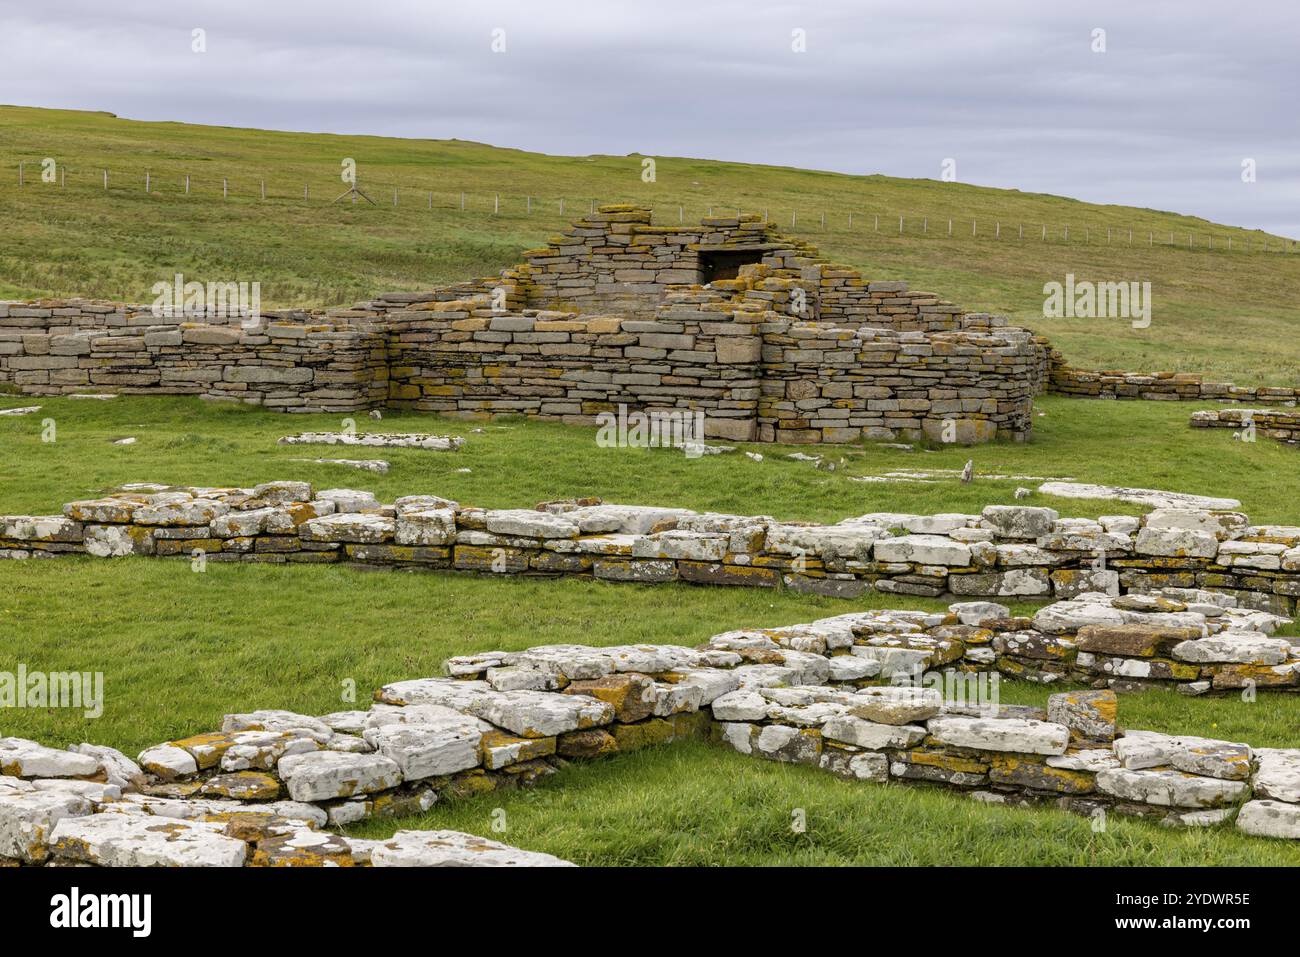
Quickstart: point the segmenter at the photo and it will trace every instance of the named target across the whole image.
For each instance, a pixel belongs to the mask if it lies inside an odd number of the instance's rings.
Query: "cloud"
[[[1205,2],[1094,2],[1087,5],[942,0],[906,5],[835,0],[767,4],[657,0],[653,3],[507,0],[470,5],[392,0],[360,4],[334,0],[155,4],[128,0],[21,5],[7,15],[5,100],[30,105],[104,109],[129,117],[285,129],[471,139],[544,152],[679,155],[937,179],[943,158],[956,158],[961,181],[1176,211],[1300,237],[1300,129],[1294,119],[1294,37],[1300,34],[1300,7],[1271,6],[1265,19]],[[1242,184],[1239,165],[1248,156],[1258,163],[1258,182]],[[190,30],[207,30],[208,53],[190,53]],[[491,51],[494,29],[504,30],[506,53]],[[794,30],[805,31],[807,52],[792,51]],[[1093,51],[1096,29],[1105,30],[1105,53]]]

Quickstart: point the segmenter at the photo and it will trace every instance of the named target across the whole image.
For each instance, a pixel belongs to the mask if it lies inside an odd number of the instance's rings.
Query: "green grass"
[[[1300,253],[1242,253],[1245,243],[1265,241],[1264,235],[1165,212],[929,180],[863,176],[658,156],[656,183],[641,182],[641,156],[548,156],[466,142],[280,132],[129,121],[102,114],[0,106],[0,297],[76,294],[148,302],[152,285],[180,271],[190,278],[259,281],[265,306],[345,305],[391,289],[416,289],[499,271],[589,207],[590,201],[637,201],[654,206],[660,222],[703,216],[710,206],[764,211],[783,228],[809,237],[828,255],[878,279],[903,279],[978,311],[1003,312],[1049,337],[1081,367],[1197,371],[1246,384],[1294,384],[1300,367],[1300,337],[1292,336],[1294,290],[1300,287]],[[1151,328],[1135,331],[1123,320],[1043,320],[1043,283],[1079,279],[1152,281],[1154,306]],[[341,190],[340,162],[351,157],[378,206],[330,203]],[[49,156],[67,170],[67,188],[40,182],[40,163]],[[1173,231],[1175,246],[1146,246],[1149,231],[1167,242]],[[27,186],[17,188],[18,161],[25,161]],[[221,198],[221,178],[231,181],[231,198]],[[110,190],[102,190],[103,167],[111,169]],[[492,215],[493,195],[501,194],[501,214]],[[525,194],[534,197],[533,213],[525,212]],[[905,235],[898,235],[898,215],[905,214]],[[154,191],[143,192],[146,169]],[[181,186],[190,173],[191,195]]]
[[[1257,523],[1299,521],[1300,481],[1295,450],[1263,438],[1254,443],[1236,442],[1229,431],[1190,429],[1191,404],[1040,398],[1031,441],[905,451],[876,444],[826,447],[819,452],[845,464],[831,473],[784,457],[796,447],[742,445],[765,456],[759,463],[737,453],[688,459],[677,449],[598,448],[595,429],[519,419],[478,424],[415,413],[388,412],[380,423],[360,418],[358,430],[454,432],[467,438],[461,452],[276,445],[278,437],[308,429],[340,427],[339,416],[291,415],[191,398],[120,398],[109,401],[2,397],[0,407],[41,405],[38,414],[0,418],[0,513],[50,513],[62,504],[126,482],[148,481],[192,485],[249,485],[273,479],[304,478],[319,487],[365,488],[388,500],[402,494],[433,493],[483,507],[526,507],[547,499],[597,495],[612,501],[775,516],[781,520],[833,522],[870,512],[977,512],[986,504],[1011,503],[1017,487],[1040,484],[1027,479],[985,479],[982,475],[1034,475],[1236,497]],[[932,484],[853,482],[849,477],[907,469],[959,469],[972,459],[977,480],[965,485],[950,475]],[[1064,515],[1092,516],[1140,511],[1125,503],[1050,499],[1036,494],[1026,502],[1055,506]],[[392,464],[386,476],[301,461],[321,457],[382,457]],[[44,420],[54,419],[56,442],[42,442]],[[113,438],[136,436],[135,445],[115,446]]]
[[[89,739],[135,752],[153,743],[217,727],[224,713],[270,706],[318,714],[351,707],[384,682],[434,674],[447,655],[552,642],[695,644],[732,627],[791,624],[865,607],[942,608],[941,602],[873,594],[852,602],[764,590],[610,584],[591,581],[499,579],[432,572],[369,572],[350,568],[211,564],[200,574],[186,560],[69,558],[0,564],[0,669],[104,672],[106,712],[95,721],[69,710],[12,709],[0,715],[0,732],[61,745]],[[124,397],[107,402],[5,399],[0,405],[41,404],[37,415],[0,419],[0,513],[50,513],[67,501],[127,481],[245,485],[276,478],[308,478],[319,487],[362,487],[387,498],[424,491],[487,506],[528,505],[547,498],[600,494],[611,500],[772,514],[783,518],[829,521],[870,511],[953,511],[1012,501],[1017,480],[907,485],[854,483],[847,476],[902,467],[957,467],[970,455],[979,468],[1238,494],[1258,520],[1293,520],[1297,488],[1290,450],[1266,441],[1242,446],[1223,433],[1188,430],[1185,405],[1044,399],[1032,442],[911,453],[878,447],[844,448],[845,469],[823,473],[763,445],[763,463],[730,454],[691,461],[669,450],[600,449],[591,430],[515,420],[470,433],[464,424],[411,414],[386,416],[379,429],[456,429],[469,439],[460,454],[384,449],[394,468],[385,476],[296,462],[317,450],[274,445],[279,435],[336,421],[184,399]],[[1010,863],[1061,864],[1296,863],[1295,849],[1241,838],[1231,831],[1174,833],[1148,823],[1115,820],[1098,836],[1087,822],[1054,811],[989,808],[938,790],[849,784],[808,769],[768,764],[700,744],[684,744],[569,769],[533,793],[502,794],[437,808],[421,817],[367,825],[357,832],[375,837],[398,827],[455,827],[491,836],[491,810],[506,808],[512,842],[590,863]],[[1262,695],[1251,705],[1234,698],[1194,699],[1156,690],[1121,699],[1121,721],[1125,726],[1244,740],[1258,746],[1295,746],[1294,697]],[[1054,688],[1002,682],[1003,702],[1041,704]],[[1052,501],[1065,515],[1117,512],[1115,503]],[[789,833],[789,815],[796,806],[808,811],[808,834]],[[55,419],[57,442],[40,442],[42,419]],[[139,438],[131,447],[110,444],[125,434]]]
[[[699,742],[686,742],[570,767],[531,790],[497,793],[433,808],[426,814],[402,820],[376,820],[348,829],[354,835],[381,839],[400,829],[452,828],[560,856],[584,865],[877,866],[995,865],[1118,866],[1297,865],[1300,851],[1286,843],[1255,840],[1227,829],[1176,831],[1110,814],[1103,832],[1095,832],[1091,819],[1048,808],[993,808],[951,792],[894,783],[883,785],[842,781],[814,768],[772,763]],[[797,811],[807,825],[801,833],[792,827]]]

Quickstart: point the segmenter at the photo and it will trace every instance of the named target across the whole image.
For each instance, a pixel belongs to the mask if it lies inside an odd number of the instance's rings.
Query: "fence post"
[[[24,162],[20,160],[19,167],[19,172],[18,183],[21,188],[24,184]]]
[[[953,220],[949,218],[948,223],[948,236],[952,238],[953,232]]]
[[[305,201],[309,199],[309,185],[305,183],[304,188],[304,199]]]
[[[223,178],[223,199],[228,197],[228,180],[225,178]]]
[[[879,215],[875,213],[874,218],[874,231],[879,232]]]
[[[923,234],[928,234],[928,217],[923,217]]]
[[[848,228],[852,230],[853,217],[853,213],[850,211],[848,214]]]
[[[903,215],[900,215],[899,220],[899,234],[902,235],[904,231],[904,219]]]
[[[427,208],[431,210],[432,208],[432,193],[433,192],[429,191],[427,197]]]
[[[398,205],[398,192],[397,188],[394,188],[393,193],[393,206],[396,208]]]
[[[494,194],[494,215],[499,214],[499,194]]]
[[[590,202],[590,214],[595,214],[596,210],[596,201],[593,197]]]
[[[1128,230],[1128,243],[1131,247],[1132,243],[1132,231],[1131,226]]]
[[[260,181],[260,195],[262,200],[264,201],[266,197],[266,192],[265,181],[264,179]]]
[[[461,192],[460,197],[460,208],[463,212],[465,209],[466,201],[464,192]]]
[[[151,190],[150,173],[147,169],[146,173],[145,188],[147,194],[149,194]]]
[[[1047,228],[1045,224],[1042,227],[1042,241],[1046,242],[1047,236]]]
[[[562,196],[559,201],[559,213],[562,217],[564,213],[564,199]]]
[[[103,170],[103,186],[104,190],[108,190],[108,171],[105,167]]]
[[[820,227],[823,231],[825,228],[825,212],[823,211],[820,218]]]
[[[684,222],[684,207],[679,204],[679,224]]]
[[[186,173],[185,182],[185,195],[189,195],[190,191],[190,175]]]
[[[1000,239],[1000,222],[995,222],[995,239]]]
[[[797,214],[796,211],[792,210],[791,215],[791,226],[792,230],[795,227]]]
[[[972,223],[972,236],[976,236],[976,232],[977,222],[973,218]]]
[[[1023,224],[1020,224],[1018,228],[1018,240],[1023,240]]]
[[[526,213],[530,215],[531,213],[531,197],[529,194],[526,198]]]
[[[1069,243],[1069,228],[1067,224],[1064,228],[1063,241]]]

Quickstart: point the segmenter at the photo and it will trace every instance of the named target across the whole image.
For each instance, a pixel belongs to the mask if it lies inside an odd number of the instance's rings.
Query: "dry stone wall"
[[[1300,526],[1253,526],[1241,512],[1159,507],[1142,517],[1062,518],[1051,508],[989,505],[980,515],[873,513],[828,526],[783,522],[770,517],[701,513],[675,508],[602,504],[598,499],[549,503],[525,509],[480,509],[430,495],[408,495],[386,505],[369,492],[346,489],[314,490],[304,482],[274,482],[251,488],[197,488],[142,484],[65,506],[62,515],[0,517],[0,558],[36,559],[76,553],[102,557],[142,555],[214,562],[349,563],[513,575],[576,576],[614,582],[675,582],[779,588],[846,597],[877,593],[1057,601],[1029,619],[1012,619],[994,639],[984,634],[965,644],[955,632],[945,663],[970,656],[966,664],[1043,682],[1080,679],[1123,690],[1154,684],[1172,685],[1189,694],[1255,688],[1291,691],[1300,688],[1300,653],[1290,640],[1270,635],[1293,612],[1300,589]],[[1153,613],[1164,631],[1129,633],[1129,624],[1149,625]]]
[[[1258,409],[1227,408],[1223,409],[1198,411],[1191,414],[1190,425],[1194,428],[1225,428],[1244,435],[1251,429],[1267,438],[1289,445],[1300,445],[1300,412],[1277,409]]]
[[[1111,689],[1050,695],[1046,708],[998,705],[995,697],[948,694],[921,674],[963,660],[951,650],[1021,640],[1005,605],[966,601],[941,612],[865,611],[782,628],[730,631],[695,647],[654,645],[600,647],[568,644],[458,656],[445,662],[446,676],[398,680],[379,689],[370,708],[313,716],[273,709],[226,715],[220,729],[158,744],[133,759],[111,748],[82,743],[63,752],[25,739],[0,738],[0,862],[12,865],[364,866],[455,865],[555,866],[563,861],[451,831],[399,831],[391,840],[363,840],[328,830],[372,817],[419,814],[445,801],[531,785],[575,760],[593,759],[684,739],[707,738],[747,755],[816,767],[852,781],[945,786],[981,801],[1011,805],[1049,804],[1097,818],[1109,813],[1137,815],[1175,826],[1234,825],[1246,834],[1300,840],[1300,749],[1255,749],[1245,743],[1126,730],[1118,722],[1118,700]],[[1171,614],[1206,628],[1225,616],[1238,629],[1260,621],[1206,600],[1181,612],[1113,605],[1144,621],[1128,626],[1158,641]],[[1088,614],[1058,612],[1058,619],[1083,622]]]
[[[870,281],[847,267],[827,262],[808,243],[784,238],[756,216],[708,219],[695,226],[651,226],[649,210],[631,206],[604,206],[501,275],[418,293],[394,293],[326,314],[278,313],[254,323],[162,320],[146,307],[76,300],[0,303],[0,379],[30,394],[55,395],[87,390],[199,395],[294,411],[356,411],[387,405],[470,417],[515,414],[586,424],[617,410],[700,413],[708,436],[739,440],[815,443],[901,437],[971,442],[997,438],[1022,439],[1030,432],[1032,398],[1042,382],[1043,350],[1028,333],[894,281]]]
[[[211,399],[238,401],[280,410],[307,412],[351,411],[384,404],[387,394],[386,340],[383,332],[348,323],[339,325],[297,312],[272,313],[253,321],[162,320],[147,306],[70,299],[0,304],[0,382],[8,382],[30,395],[60,395],[90,391],[129,394],[199,395]]]
[[[1043,339],[1038,339],[1045,362],[1046,388],[1049,392],[1073,397],[1109,399],[1138,399],[1158,401],[1214,401],[1247,402],[1269,405],[1295,405],[1300,396],[1300,389],[1287,387],[1252,387],[1223,383],[1205,382],[1201,374],[1172,372],[1143,373],[1112,370],[1099,371],[1074,368]]]

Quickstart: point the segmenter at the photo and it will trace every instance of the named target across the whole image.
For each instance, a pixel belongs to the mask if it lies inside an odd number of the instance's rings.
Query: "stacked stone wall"
[[[392,293],[330,313],[283,312],[253,321],[165,320],[143,306],[75,300],[0,303],[0,380],[36,396],[96,391],[201,395],[292,411],[356,411],[384,405],[466,416],[517,414],[586,424],[617,409],[703,413],[706,435],[730,439],[814,443],[904,436],[963,442],[1027,436],[1042,363],[1042,346],[1000,317],[968,313],[936,296],[894,281],[869,281],[850,268],[827,262],[808,243],[784,238],[756,216],[708,219],[695,226],[653,226],[648,210],[630,206],[603,207],[503,274],[418,293]],[[701,285],[719,263],[734,272]]]
[[[728,631],[697,645],[586,646],[574,643],[456,656],[443,663],[447,677],[414,677],[378,688],[369,708],[312,716],[276,709],[227,714],[218,729],[161,743],[131,758],[109,747],[82,743],[62,752],[21,738],[0,738],[0,863],[11,865],[242,866],[558,865],[564,862],[451,831],[401,831],[388,840],[367,840],[325,830],[374,817],[424,814],[440,803],[531,785],[576,760],[595,759],[686,739],[707,739],[754,757],[813,766],[850,781],[947,787],[984,802],[1015,806],[1048,805],[1102,819],[1110,813],[1140,816],[1177,828],[1230,825],[1249,835],[1300,839],[1300,750],[1253,748],[1246,743],[1124,729],[1114,691],[1071,691],[1049,696],[1046,708],[1000,705],[987,685],[972,684],[970,698],[953,693],[955,670],[928,673],[941,681],[881,684],[904,673],[905,655],[936,656],[983,635],[995,642],[1019,640],[1002,605],[968,601],[941,612],[865,611],[787,627]],[[1207,604],[1202,624],[1227,610]]]
[[[688,583],[777,588],[852,598],[871,591],[924,596],[1058,601],[1031,619],[1010,621],[1006,637],[949,635],[945,655],[930,665],[957,660],[1047,682],[1070,677],[1124,688],[1150,682],[1176,685],[1190,694],[1241,688],[1300,689],[1300,646],[1268,634],[1295,610],[1300,588],[1300,527],[1253,526],[1242,513],[1161,507],[1141,517],[1061,518],[1051,508],[989,505],[980,515],[868,514],[830,526],[782,522],[770,517],[701,513],[675,508],[559,502],[528,509],[480,509],[428,495],[406,496],[386,505],[367,492],[337,489],[314,492],[305,482],[277,482],[250,489],[130,486],[99,499],[68,503],[60,515],[0,517],[0,558],[37,559],[77,553],[103,557],[142,555],[214,562],[337,563],[451,570],[502,575],[573,576],[613,582]],[[1124,626],[1145,622],[1153,610],[1163,633],[1084,635],[1085,626]]]
[[[59,395],[89,392],[186,395],[243,402],[291,412],[351,411],[384,404],[388,392],[386,342],[383,331],[349,323],[339,324],[297,311],[271,313],[255,320],[161,319],[144,306],[73,299],[0,304],[0,379],[31,395]]]

